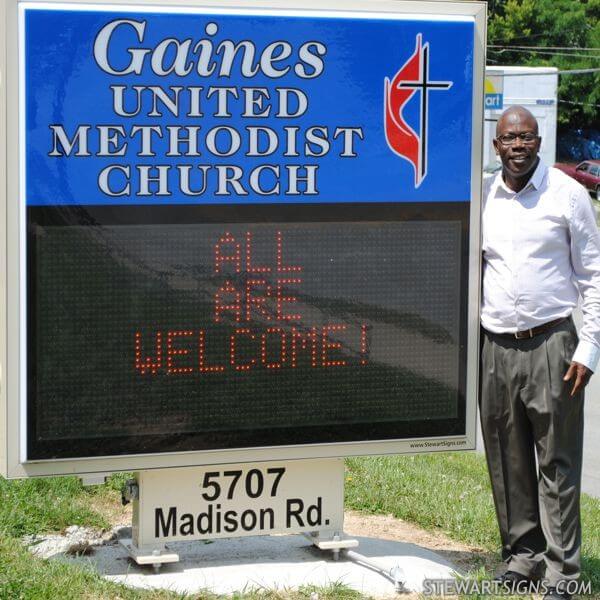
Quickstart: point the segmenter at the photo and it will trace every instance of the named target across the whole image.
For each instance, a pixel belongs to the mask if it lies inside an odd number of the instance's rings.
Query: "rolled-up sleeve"
[[[579,333],[580,341],[571,360],[583,364],[595,372],[600,356],[600,235],[596,222],[596,215],[588,193],[582,186],[572,192],[570,206],[571,211],[569,224],[571,251],[571,261],[575,280],[582,300],[581,305],[583,316],[583,324]]]

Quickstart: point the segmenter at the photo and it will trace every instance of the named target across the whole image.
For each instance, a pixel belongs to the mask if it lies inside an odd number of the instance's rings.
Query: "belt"
[[[570,317],[563,317],[548,322],[534,328],[515,332],[515,333],[491,333],[502,338],[511,339],[527,339],[532,338],[549,330],[570,319]]]

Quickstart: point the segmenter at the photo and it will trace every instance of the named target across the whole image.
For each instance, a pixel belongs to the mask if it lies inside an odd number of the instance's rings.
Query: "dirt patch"
[[[438,532],[433,533],[425,530],[415,525],[389,515],[366,515],[362,513],[351,511],[345,512],[344,528],[345,534],[385,539],[414,544],[432,551],[440,555],[466,573],[473,571],[483,566],[488,570],[492,570],[497,566],[495,556],[479,547],[457,542]]]
[[[93,510],[102,515],[105,519],[112,527],[121,526],[127,526],[131,525],[132,513],[132,507],[131,503],[124,506],[121,502],[119,493],[115,492],[116,493],[108,495],[100,494],[90,496],[89,502],[88,506]]]

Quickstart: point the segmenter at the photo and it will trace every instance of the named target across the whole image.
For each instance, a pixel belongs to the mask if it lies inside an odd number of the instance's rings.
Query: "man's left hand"
[[[583,390],[589,381],[593,372],[584,365],[573,361],[563,379],[565,381],[571,381],[574,377],[575,381],[570,394],[571,396],[575,396],[579,392]]]

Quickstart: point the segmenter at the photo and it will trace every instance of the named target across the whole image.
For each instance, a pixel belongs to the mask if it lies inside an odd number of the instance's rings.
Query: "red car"
[[[559,163],[555,164],[555,167],[561,170],[582,184],[590,191],[596,194],[596,198],[600,199],[600,160],[586,160],[576,165],[563,163]]]

